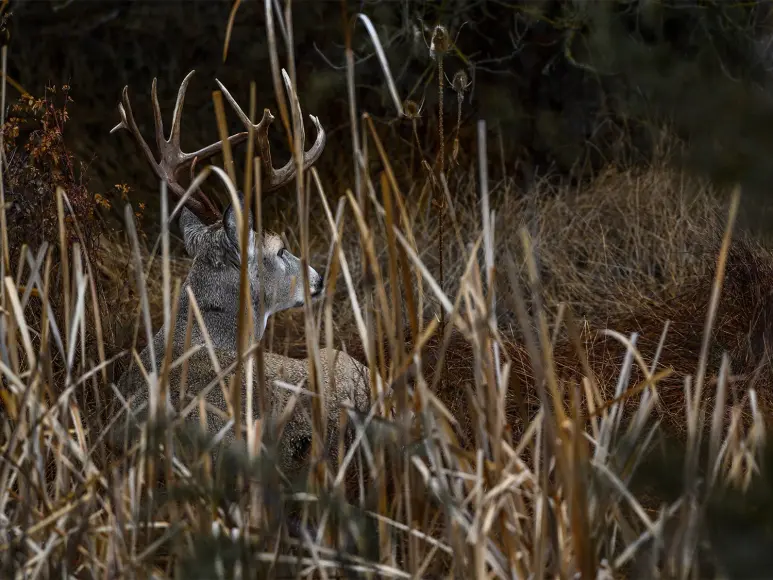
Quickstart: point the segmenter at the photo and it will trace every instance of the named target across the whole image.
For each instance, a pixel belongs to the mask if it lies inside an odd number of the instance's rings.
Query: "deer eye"
[[[278,258],[283,259],[286,252],[286,248],[282,248],[278,251],[277,256]]]
[[[312,442],[311,437],[307,435],[303,435],[294,443],[293,450],[293,454],[294,458],[302,460],[307,456],[311,448]]]

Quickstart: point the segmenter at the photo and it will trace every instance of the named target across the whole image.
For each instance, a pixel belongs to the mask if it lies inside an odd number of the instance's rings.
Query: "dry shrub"
[[[589,362],[604,393],[612,395],[625,350],[617,341],[600,333],[607,328],[626,334],[638,333],[638,345],[647,356],[654,356],[665,324],[669,324],[659,365],[673,368],[674,374],[662,382],[662,411],[673,429],[682,430],[683,377],[695,371],[725,218],[723,197],[708,182],[688,175],[663,163],[646,169],[608,169],[582,188],[558,187],[544,181],[527,191],[518,191],[511,182],[501,182],[492,193],[496,215],[496,261],[505,265],[508,253],[522,257],[519,229],[525,226],[533,238],[538,259],[545,307],[556,322],[562,304],[578,319]],[[764,363],[770,338],[773,278],[773,253],[742,231],[733,240],[711,351],[712,372],[718,371],[722,351],[728,351],[733,373],[748,381],[756,369],[762,407],[770,408],[773,377]],[[115,348],[144,347],[145,332],[136,333],[139,309],[130,254],[124,241],[104,241],[100,269],[111,282],[105,289],[107,303],[114,306],[109,323],[114,330]],[[512,289],[507,274],[501,271],[497,281],[497,313],[513,362],[507,415],[514,428],[523,421],[518,408],[537,409],[532,388],[534,377],[514,316]],[[459,240],[450,232],[446,237],[446,292],[455,294],[467,258],[465,251],[481,231],[474,173],[463,173],[451,186]],[[445,379],[441,398],[470,433],[469,389],[474,383],[471,344],[455,333],[444,357]],[[266,341],[269,349],[298,357],[306,356],[302,310],[279,313],[270,319]],[[417,205],[419,198],[409,198],[414,233],[422,259],[433,273],[437,271],[437,212],[426,213]],[[365,358],[343,284],[339,284],[335,306],[336,344],[363,362]],[[564,332],[559,332],[554,358],[564,384],[583,378],[579,358]],[[155,260],[147,280],[154,330],[161,326],[160,258]],[[315,235],[310,248],[312,263],[323,269],[330,241],[323,222],[310,225]],[[434,376],[442,340],[437,335],[425,346],[423,364],[427,376]],[[360,244],[350,236],[345,251],[357,286],[361,284]],[[377,245],[385,270],[387,261],[385,231],[376,223]],[[182,255],[172,261],[172,275],[184,278],[189,260]],[[426,294],[424,316],[428,321],[437,311],[437,304]],[[518,277],[524,288],[529,284],[521,261]],[[281,216],[269,215],[272,224],[281,222]],[[293,223],[286,222],[289,239]]]
[[[524,193],[505,181],[492,194],[496,200],[496,263],[505,264],[509,252],[521,259],[517,279],[528,287],[518,229],[526,226],[533,239],[539,265],[544,306],[560,329],[559,309],[567,308],[578,321],[589,362],[603,393],[612,396],[625,350],[618,341],[600,333],[607,328],[625,334],[638,333],[637,344],[647,356],[653,357],[667,322],[668,326],[659,368],[673,368],[673,375],[661,382],[662,411],[672,429],[683,430],[684,376],[695,373],[726,215],[723,198],[709,183],[663,164],[644,169],[609,169],[583,188],[556,187],[544,182]],[[722,351],[729,352],[732,372],[747,383],[755,371],[763,406],[770,409],[773,378],[766,363],[766,345],[770,342],[773,277],[773,253],[745,232],[736,232],[730,251],[725,282],[713,335],[710,372],[718,372]],[[513,362],[507,416],[514,426],[520,423],[519,404],[534,410],[533,373],[515,321],[512,290],[507,273],[500,270],[497,282],[497,316]],[[444,356],[445,380],[441,398],[470,433],[469,388],[474,384],[472,346],[455,332]],[[469,247],[480,231],[480,218],[472,172],[457,179],[454,209],[463,247]],[[301,312],[276,314],[268,331],[274,348],[298,357],[306,355]],[[334,308],[338,346],[365,361],[345,290],[340,288]],[[414,231],[421,257],[432,273],[437,271],[437,219],[412,208]],[[553,356],[564,385],[582,380],[579,356],[561,329]],[[446,292],[452,296],[456,292],[467,257],[451,233],[446,237]],[[436,336],[424,347],[422,362],[426,376],[434,376],[442,337]],[[361,277],[360,245],[355,242],[345,249],[354,276]],[[322,259],[329,240],[319,236],[312,245],[313,254]],[[386,271],[386,243],[383,230],[375,227],[381,258]],[[437,311],[437,304],[427,297],[424,315],[428,321]]]
[[[606,170],[589,187],[579,190],[544,191],[541,187],[508,205],[506,198],[500,220],[501,253],[517,246],[515,235],[519,226],[526,226],[534,238],[546,301],[554,307],[564,301],[578,316],[587,318],[597,324],[634,312],[642,303],[656,304],[670,298],[681,288],[711,274],[724,225],[725,216],[720,199],[706,184],[663,166],[655,166],[647,170],[631,171]],[[515,216],[515,223],[504,224]]]
[[[59,186],[64,190],[72,211],[67,211],[65,219],[68,224],[77,221],[82,231],[82,239],[78,240],[90,254],[95,249],[103,227],[98,212],[99,206],[110,207],[104,195],[94,194],[87,189],[84,166],[76,160],[64,141],[64,131],[69,118],[68,106],[72,100],[69,94],[69,86],[65,85],[59,89],[50,86],[40,99],[26,94],[11,106],[11,113],[3,126],[4,152],[8,161],[5,174],[6,201],[10,204],[7,210],[7,217],[10,237],[9,242],[13,264],[23,243],[37,249],[44,241],[52,244],[58,242],[57,203],[56,190]],[[75,228],[69,227],[70,242],[75,241]]]

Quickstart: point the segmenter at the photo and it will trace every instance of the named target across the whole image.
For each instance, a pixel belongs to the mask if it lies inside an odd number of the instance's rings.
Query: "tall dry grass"
[[[335,467],[319,461],[306,481],[286,482],[272,463],[268,422],[245,417],[248,453],[227,455],[225,465],[213,465],[198,450],[206,438],[188,430],[150,424],[142,437],[115,455],[106,451],[104,410],[116,395],[107,371],[130,345],[168,319],[186,265],[171,258],[168,227],[150,249],[141,247],[128,209],[128,241],[106,242],[97,258],[66,242],[66,192],[57,192],[62,243],[18,264],[3,263],[0,303],[0,367],[3,403],[0,519],[2,577],[127,577],[228,578],[365,576],[391,578],[701,577],[729,575],[725,537],[716,533],[717,503],[754,487],[764,463],[765,418],[758,393],[761,371],[739,379],[727,338],[740,332],[731,322],[757,310],[763,313],[769,254],[748,240],[732,241],[738,191],[726,209],[706,186],[663,169],[604,175],[590,189],[518,192],[509,183],[491,184],[487,176],[486,124],[479,124],[479,162],[470,171],[437,171],[428,191],[446,200],[443,280],[438,280],[437,213],[406,193],[380,144],[377,128],[351,98],[353,190],[330,192],[314,169],[297,181],[297,244],[305,261],[328,264],[329,291],[321,307],[276,317],[263,343],[274,350],[290,344],[316,367],[324,344],[348,348],[371,368],[374,405],[365,417],[347,413],[358,434]],[[683,445],[658,472],[656,450],[667,418],[679,417]],[[243,372],[259,376],[261,350],[244,341]],[[291,31],[290,7],[281,15],[266,1],[270,37],[276,45],[275,18]],[[162,391],[166,359],[159,353],[158,367],[148,374],[148,389]],[[350,33],[363,27],[379,45],[372,23],[361,13],[348,22]],[[262,192],[247,168],[245,190],[259,208]],[[298,138],[298,120],[279,109],[289,139]],[[673,336],[686,316],[696,329],[693,337]],[[662,397],[675,380],[682,394],[673,400]],[[65,305],[60,313],[47,308],[53,294]],[[672,485],[663,493],[656,482],[664,471]],[[318,433],[325,409],[320,405],[312,415]],[[725,288],[744,308],[722,302]],[[289,78],[293,78],[292,44],[287,45]],[[354,83],[354,62],[349,49],[349,83]],[[134,320],[116,315],[124,303]],[[310,392],[321,389],[311,372]],[[50,276],[53,260],[62,275]]]

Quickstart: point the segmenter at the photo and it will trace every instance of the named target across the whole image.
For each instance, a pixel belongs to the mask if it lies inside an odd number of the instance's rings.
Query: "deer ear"
[[[238,230],[236,216],[232,205],[229,205],[223,216],[223,224],[231,249],[235,251],[237,255],[240,255],[239,235]],[[248,218],[247,222],[248,232],[248,255],[251,259],[254,255],[254,241],[253,222],[251,213],[247,207],[246,211],[243,204],[243,196],[241,192],[237,192],[242,207],[243,217],[245,214]]]
[[[183,207],[180,214],[179,221],[179,226],[181,230],[187,254],[192,258],[197,255],[201,247],[202,241],[207,231],[207,227],[186,207]]]

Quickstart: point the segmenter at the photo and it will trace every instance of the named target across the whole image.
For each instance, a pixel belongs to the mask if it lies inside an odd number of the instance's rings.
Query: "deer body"
[[[324,391],[328,425],[327,444],[329,452],[334,455],[339,433],[337,428],[342,405],[349,400],[357,410],[367,411],[369,400],[368,368],[342,351],[321,349],[321,383]],[[170,371],[168,383],[170,403],[174,410],[179,411],[188,405],[205,389],[210,387],[205,399],[207,410],[206,419],[207,431],[212,435],[219,433],[226,424],[225,414],[229,406],[218,383],[211,387],[218,377],[206,347],[189,357],[184,399],[180,400],[182,371],[180,365]],[[296,409],[284,427],[278,448],[280,466],[285,473],[297,473],[305,466],[312,439],[311,398],[303,395],[296,405]],[[264,356],[265,384],[268,388],[265,399],[276,415],[280,414],[293,394],[290,390],[279,386],[277,381],[308,388],[308,361],[266,352]],[[134,365],[120,378],[119,388],[124,396],[132,398],[130,407],[141,420],[148,415],[149,390],[138,368]],[[236,362],[236,349],[214,348],[221,369],[227,369]],[[253,420],[259,417],[260,402],[259,382],[256,376],[253,380],[252,398]],[[248,386],[246,373],[242,373],[241,396],[242,405],[241,417],[247,417]],[[199,404],[194,404],[185,419],[200,425]],[[154,338],[155,352],[164,352],[163,328]],[[139,357],[147,369],[150,363],[149,351],[146,347]],[[222,440],[229,445],[235,439],[232,427]],[[173,358],[178,358],[182,353],[180,341],[175,341]],[[328,363],[330,353],[334,361],[333,378]],[[224,383],[228,386],[232,371],[224,375]]]
[[[173,327],[171,363],[183,355],[190,308],[189,291],[195,298],[205,330],[192,318],[190,346],[200,348],[187,361],[187,375],[183,381],[183,366],[177,365],[169,371],[168,393],[173,413],[186,410],[186,420],[200,423],[199,403],[192,400],[205,390],[206,426],[210,434],[216,435],[226,426],[229,406],[206,344],[206,331],[220,371],[229,369],[237,359],[237,322],[249,309],[240,309],[239,298],[241,259],[245,256],[253,325],[257,338],[261,338],[269,315],[287,309],[302,306],[305,301],[301,260],[287,251],[279,237],[271,234],[258,235],[253,231],[250,211],[242,207],[248,231],[247,249],[242,254],[234,209],[230,205],[216,223],[207,226],[193,211],[212,206],[209,200],[201,197],[181,209],[179,224],[187,253],[194,259],[183,286]],[[348,399],[359,412],[367,411],[370,398],[369,374],[363,365],[343,352],[322,350],[320,386],[327,414],[327,450],[336,450],[341,405]],[[116,128],[129,129],[140,144],[156,174],[167,182],[172,193],[181,198],[185,191],[176,180],[179,172],[194,161],[218,153],[223,145],[221,141],[194,153],[181,153],[179,146],[180,115],[189,73],[180,88],[170,138],[164,138],[154,81],[152,97],[156,115],[156,139],[162,160],[157,162],[138,130],[131,111],[126,88],[119,109],[123,120]],[[246,373],[242,373],[241,420],[258,418],[261,398],[269,403],[274,416],[281,415],[294,393],[279,385],[279,381],[308,389],[308,361],[290,358],[273,353],[264,353],[266,393],[261,393],[258,378],[254,377],[252,408],[255,416],[246,418],[248,389]],[[301,394],[284,428],[278,445],[280,466],[286,471],[295,471],[303,467],[312,438],[311,401],[309,394]],[[253,126],[264,167],[268,172],[263,190],[270,191],[294,178],[295,166],[292,160],[278,171],[272,167],[266,132],[273,118],[266,109],[260,123]],[[149,385],[136,363],[130,367],[119,380],[118,387],[124,397],[131,400],[129,407],[140,421],[149,414]],[[166,351],[166,328],[161,328],[151,342],[159,374]],[[314,162],[324,148],[325,136],[318,120],[312,117],[319,132],[310,152],[304,153],[304,167]],[[312,300],[322,296],[323,277],[309,266],[306,274]],[[140,361],[148,374],[153,369],[149,344],[140,355]],[[227,98],[245,124],[251,123],[227,91],[220,85]],[[227,444],[234,439],[233,424],[223,437]],[[234,369],[222,377],[227,390]],[[228,137],[233,146],[247,134]],[[333,355],[333,368],[329,368],[329,355]],[[301,112],[296,98],[294,104]]]

